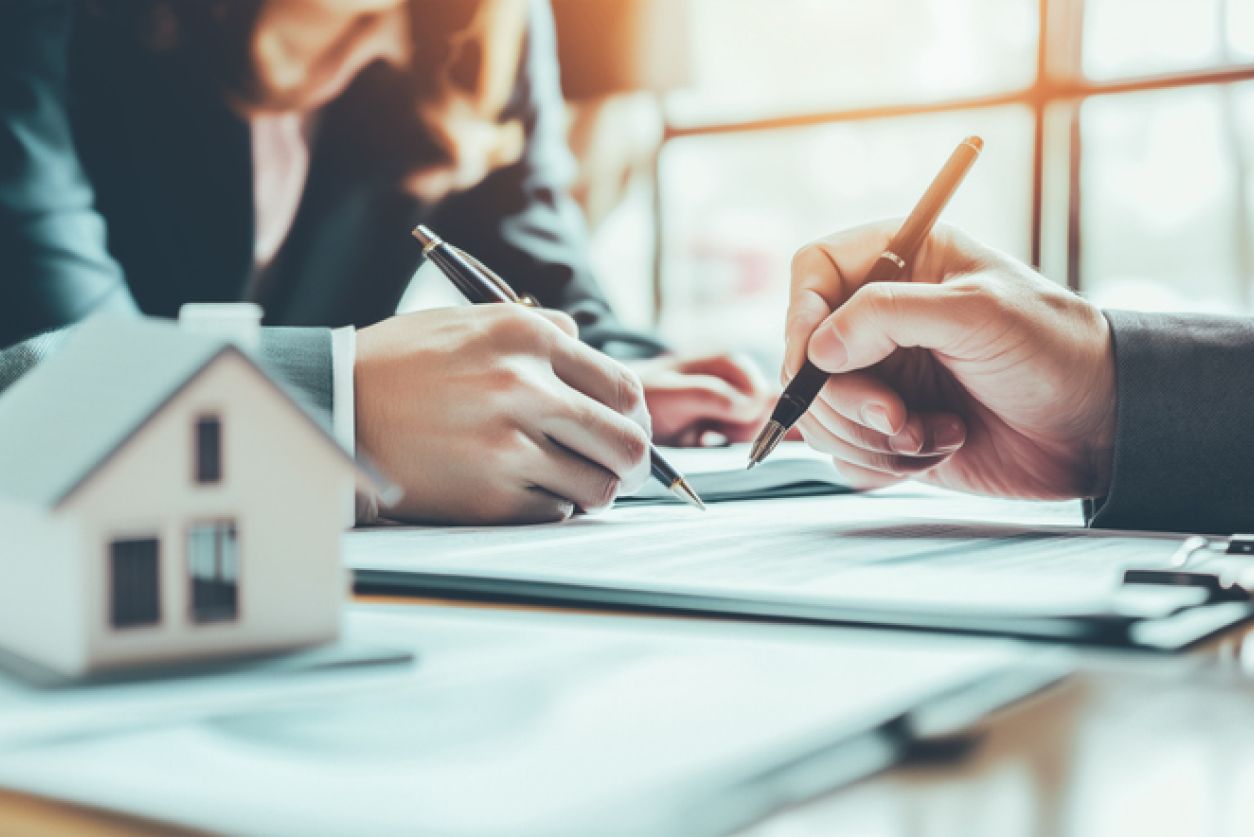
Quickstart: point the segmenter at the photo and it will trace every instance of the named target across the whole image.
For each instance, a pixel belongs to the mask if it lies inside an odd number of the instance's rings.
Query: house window
[[[203,415],[196,420],[195,431],[195,459],[196,481],[201,484],[209,484],[221,482],[222,477],[221,448],[222,430],[220,417],[216,415]]]
[[[110,621],[114,628],[125,628],[156,624],[160,618],[158,571],[159,543],[156,538],[115,539],[110,545]]]
[[[238,613],[238,546],[236,526],[232,520],[192,525],[189,531],[187,555],[189,575],[191,582],[191,609],[193,621],[203,623],[236,620]]]

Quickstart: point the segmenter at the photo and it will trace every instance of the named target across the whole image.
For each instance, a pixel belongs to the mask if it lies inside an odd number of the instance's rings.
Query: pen
[[[495,272],[466,252],[446,242],[424,225],[417,225],[410,234],[422,245],[423,255],[434,263],[469,301],[476,304],[502,302],[534,306],[538,304],[533,298],[519,295]],[[673,494],[685,502],[704,510],[704,503],[682,474],[663,457],[651,442],[649,448],[651,474]]]
[[[919,247],[932,230],[939,216],[983,149],[983,140],[972,135],[961,142],[932,182],[909,216],[870,269],[863,284],[895,280],[907,267]],[[748,467],[752,468],[770,455],[787,433],[805,414],[829,377],[829,373],[818,368],[807,358],[799,372],[786,387],[768,421],[753,443]]]

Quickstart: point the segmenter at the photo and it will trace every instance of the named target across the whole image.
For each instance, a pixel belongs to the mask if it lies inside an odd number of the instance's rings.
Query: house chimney
[[[240,303],[187,303],[182,305],[179,312],[179,325],[187,332],[213,336],[232,343],[246,353],[253,353],[258,349],[260,340],[260,324],[263,314],[262,307],[253,303],[244,302]]]

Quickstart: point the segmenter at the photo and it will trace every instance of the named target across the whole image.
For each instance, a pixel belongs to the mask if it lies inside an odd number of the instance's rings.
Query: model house
[[[371,479],[311,415],[234,344],[154,320],[91,320],[73,333],[64,347],[0,395],[0,647],[65,674],[78,675],[106,669],[228,655],[266,652],[325,642],[336,637],[348,580],[340,560],[340,539],[355,487]]]

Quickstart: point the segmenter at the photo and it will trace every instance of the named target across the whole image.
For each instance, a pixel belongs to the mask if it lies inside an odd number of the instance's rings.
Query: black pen
[[[894,280],[905,270],[920,246],[930,233],[941,213],[983,149],[983,142],[978,136],[970,136],[960,143],[906,220],[870,270],[863,284]],[[791,380],[781,396],[767,424],[754,441],[750,454],[749,469],[759,464],[776,448],[787,433],[805,414],[828,379],[830,374],[815,366],[807,358],[797,375]]]
[[[410,233],[422,246],[423,255],[432,261],[470,302],[478,304],[500,302],[537,306],[535,299],[518,295],[504,279],[469,254],[446,242],[424,225],[419,225]],[[665,459],[651,442],[649,448],[651,474],[678,498],[703,510],[706,506],[681,473]]]

